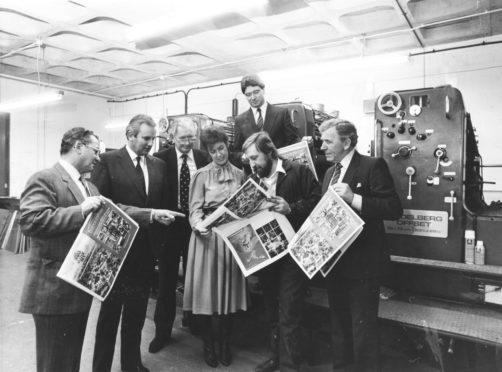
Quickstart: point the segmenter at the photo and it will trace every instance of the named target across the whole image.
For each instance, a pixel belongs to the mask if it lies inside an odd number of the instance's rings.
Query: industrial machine
[[[403,216],[397,221],[385,221],[388,243],[393,263],[392,286],[402,292],[422,294],[434,297],[472,303],[486,303],[502,305],[502,208],[500,204],[489,206],[484,202],[483,191],[482,162],[470,116],[466,111],[460,91],[450,86],[391,92],[381,95],[375,103],[375,155],[387,161],[404,209]],[[472,233],[476,240],[484,242],[484,250],[473,251]],[[478,253],[478,264],[472,263],[473,253]],[[484,254],[484,266],[479,262]]]

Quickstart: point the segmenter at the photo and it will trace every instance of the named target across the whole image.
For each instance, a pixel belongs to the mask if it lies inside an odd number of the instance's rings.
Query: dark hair
[[[321,133],[331,128],[336,128],[337,134],[343,139],[349,138],[351,142],[351,147],[355,147],[358,141],[358,137],[357,130],[354,124],[347,120],[341,119],[330,119],[325,121],[320,125],[319,130]]]
[[[226,133],[222,127],[215,126],[211,126],[202,130],[200,134],[200,141],[204,148],[208,151],[209,146],[219,142],[224,142],[228,149],[228,137]]]
[[[142,114],[138,114],[131,119],[126,128],[126,138],[135,137],[138,135],[140,126],[143,124],[145,124],[153,128],[157,127],[152,117]]]
[[[255,144],[257,150],[272,157],[272,159],[278,159],[279,155],[277,149],[269,136],[267,132],[260,131],[255,133],[248,137],[242,146],[243,153],[252,145]]]
[[[265,85],[261,79],[258,75],[252,74],[253,75],[248,75],[243,77],[241,80],[241,90],[243,94],[244,94],[247,87],[250,86],[258,86],[262,89],[264,89]]]
[[[64,133],[61,144],[60,151],[61,155],[68,153],[75,145],[78,141],[84,144],[90,143],[90,137],[93,136],[99,141],[99,137],[92,131],[86,129],[82,127],[75,127]]]

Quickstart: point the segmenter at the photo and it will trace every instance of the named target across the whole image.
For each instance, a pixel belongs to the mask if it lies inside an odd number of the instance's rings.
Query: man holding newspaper
[[[256,367],[256,372],[265,372],[277,370],[280,366],[281,370],[298,370],[301,361],[300,332],[300,322],[302,314],[302,307],[307,278],[300,268],[295,262],[290,255],[286,255],[258,272],[263,291],[265,304],[268,317],[271,324],[271,337],[272,357]],[[308,166],[279,158],[277,150],[269,136],[266,132],[258,132],[251,135],[244,143],[242,147],[245,154],[249,161],[253,173],[251,177],[266,189],[272,204],[269,210],[285,215],[295,231],[302,225],[320,199],[320,186],[315,177]]]
[[[382,274],[382,264],[389,259],[384,246],[384,230],[382,220],[398,219],[402,213],[402,208],[386,163],[382,158],[376,158],[360,155],[355,149],[358,137],[355,125],[343,119],[331,119],[323,123],[320,127],[323,143],[321,149],[325,151],[326,159],[334,164],[325,174],[322,190],[324,194],[331,188],[349,205],[357,212],[364,221],[364,227],[361,233],[327,276],[326,281],[331,315],[332,331],[333,368],[347,367],[352,371],[380,371],[379,363],[377,318],[379,299],[379,279]]]

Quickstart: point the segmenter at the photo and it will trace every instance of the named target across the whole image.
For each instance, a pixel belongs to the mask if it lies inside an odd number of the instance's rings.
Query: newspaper
[[[222,237],[232,253],[244,276],[247,276],[263,268],[276,261],[288,253],[287,247],[289,242],[294,235],[294,230],[285,216],[275,212],[267,211],[263,211],[249,218],[218,226],[212,230]]]
[[[327,276],[336,263],[361,232],[363,228],[364,222],[343,200],[334,190],[330,187],[291,241],[288,247],[288,251],[300,267],[310,279],[320,270],[323,276]]]
[[[217,226],[248,217],[270,206],[270,204],[267,200],[268,196],[267,192],[253,180],[250,177],[235,193],[231,195],[227,201],[220,206],[200,223],[200,227],[203,228],[210,229]]]
[[[58,277],[62,279],[102,301],[107,297],[116,279],[139,228],[138,224],[108,199],[104,198],[105,202],[96,212],[92,212],[86,219],[77,237],[57,274]]]
[[[317,174],[315,168],[307,141],[303,141],[278,149],[279,157],[303,164],[307,165],[311,170],[317,181],[318,179]]]

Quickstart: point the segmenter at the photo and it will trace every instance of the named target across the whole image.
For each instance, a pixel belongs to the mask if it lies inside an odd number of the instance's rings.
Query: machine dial
[[[410,106],[409,111],[410,115],[415,117],[420,115],[421,111],[421,107],[420,106],[415,104]]]

